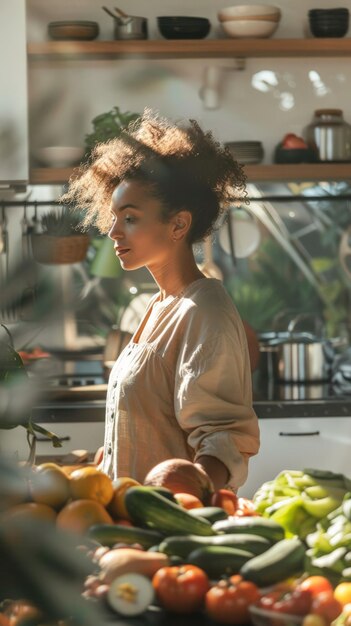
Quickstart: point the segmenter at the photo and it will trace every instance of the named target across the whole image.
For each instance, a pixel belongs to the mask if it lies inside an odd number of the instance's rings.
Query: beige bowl
[[[245,19],[252,16],[260,16],[269,15],[280,18],[281,14],[281,10],[277,7],[272,5],[241,5],[225,7],[219,10],[217,14],[219,21],[225,21],[229,19],[236,18],[240,18]]]
[[[226,35],[232,38],[270,38],[278,28],[279,23],[275,21],[253,20],[234,20],[230,21],[225,21],[220,23]]]
[[[69,167],[78,164],[84,156],[84,147],[66,146],[47,146],[49,147],[38,148],[35,154],[35,157],[41,165],[44,165],[50,167]]]

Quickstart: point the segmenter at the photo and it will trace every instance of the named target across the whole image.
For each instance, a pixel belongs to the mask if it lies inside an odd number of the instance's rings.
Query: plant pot
[[[62,237],[43,234],[32,235],[32,244],[33,256],[36,261],[43,264],[68,264],[80,262],[85,259],[89,244],[89,236],[84,234]]]

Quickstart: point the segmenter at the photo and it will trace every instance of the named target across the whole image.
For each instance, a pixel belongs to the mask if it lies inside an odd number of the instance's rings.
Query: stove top
[[[253,399],[255,407],[259,407],[270,406],[293,406],[295,414],[298,406],[309,406],[308,410],[319,411],[321,415],[331,412],[345,414],[345,407],[351,416],[351,393],[345,393],[345,388],[326,382],[305,384],[301,383],[277,383],[273,380],[260,377],[256,371],[253,375]],[[43,386],[43,400],[48,401],[76,401],[105,400],[110,369],[104,366],[101,359],[56,361],[50,368],[46,368]]]

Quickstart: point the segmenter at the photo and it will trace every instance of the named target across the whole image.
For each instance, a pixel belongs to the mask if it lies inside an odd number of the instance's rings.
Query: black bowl
[[[206,18],[174,16],[169,16],[165,17],[158,17],[157,20],[159,31],[166,39],[200,39],[206,37],[210,31],[211,26],[210,21]]]
[[[327,38],[338,38],[343,37],[347,34],[349,27],[349,21],[348,19],[343,22],[339,24],[335,23],[334,24],[328,23],[316,23],[310,20],[310,31],[314,37]]]
[[[349,9],[347,8],[335,8],[333,9],[311,9],[307,12],[309,16],[318,17],[324,16],[325,17],[340,17],[349,14]]]
[[[278,164],[287,164],[310,163],[316,162],[319,160],[317,154],[313,149],[309,147],[305,148],[287,149],[282,147],[280,142],[276,147],[274,153],[274,162]]]

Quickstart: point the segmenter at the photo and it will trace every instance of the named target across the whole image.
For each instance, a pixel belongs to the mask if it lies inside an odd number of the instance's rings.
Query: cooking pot
[[[297,333],[291,335],[289,339],[278,339],[270,345],[274,346],[273,357],[273,370],[276,380],[295,383],[298,382],[309,383],[307,382],[327,381],[331,375],[331,367],[334,355],[334,351],[331,345],[328,341],[309,336],[308,333]]]
[[[114,39],[118,40],[121,39],[125,40],[146,39],[148,38],[148,22],[146,18],[134,16],[120,17],[115,16],[114,19]]]

